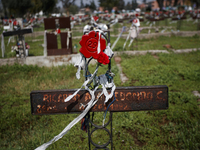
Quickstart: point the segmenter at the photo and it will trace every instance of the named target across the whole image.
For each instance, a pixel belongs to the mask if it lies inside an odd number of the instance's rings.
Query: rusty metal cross
[[[111,149],[113,149],[112,134],[112,113],[115,112],[133,111],[148,110],[153,110],[168,109],[168,87],[164,85],[160,86],[123,87],[115,88],[115,84],[109,87],[108,91],[112,96],[108,98],[107,93],[102,96],[102,89],[96,90],[98,87],[96,83],[103,85],[103,93],[107,90],[103,84],[105,79],[108,83],[112,83],[111,60],[104,62],[104,63],[108,64],[108,70],[105,75],[96,77],[96,71],[99,69],[97,68],[93,76],[88,78],[88,65],[91,59],[94,58],[98,60],[98,55],[101,55],[95,51],[95,54],[93,49],[97,50],[97,44],[90,48],[91,40],[93,44],[95,40],[99,42],[102,40],[102,42],[99,46],[100,51],[106,48],[105,40],[103,40],[99,34],[101,34],[100,30],[97,31],[100,33],[96,34],[93,30],[86,35],[83,35],[82,39],[79,43],[83,45],[88,42],[89,48],[85,47],[82,47],[80,51],[85,57],[85,79],[88,83],[91,79],[95,80],[94,84],[95,93],[90,91],[88,87],[84,90],[74,89],[54,90],[36,91],[32,91],[30,95],[31,101],[31,110],[32,114],[36,115],[49,114],[59,114],[64,113],[68,114],[73,113],[80,113],[86,111],[87,117],[86,121],[88,132],[88,136],[89,150],[91,149],[91,144],[94,145],[95,149],[108,149],[107,145],[111,144]],[[107,110],[110,111],[110,117],[109,121],[101,126],[94,124],[92,120],[90,120],[90,112],[100,112],[104,111],[106,115]],[[109,140],[105,143],[103,145],[99,145],[93,142],[92,137],[93,132],[100,129],[106,131],[109,135]],[[92,105],[88,106],[84,109],[85,106],[92,101],[93,101],[94,97],[98,97],[98,101],[97,101]],[[110,43],[110,34],[108,30],[108,38],[108,43]],[[90,127],[89,123],[94,127],[90,132]],[[106,128],[109,123],[110,125],[110,131]],[[102,27],[97,24],[94,25],[101,29]],[[87,63],[86,58],[90,58]],[[66,100],[66,98],[70,98],[70,101]],[[92,48],[92,54],[90,53]],[[109,77],[107,79],[106,75]],[[61,133],[66,133],[65,131]],[[97,65],[98,67],[100,62]],[[108,57],[108,56],[104,53]]]
[[[112,112],[138,111],[147,110],[159,110],[168,108],[168,87],[164,85],[158,86],[146,86],[134,87],[136,86],[130,87],[117,87],[114,94],[116,99],[114,103],[109,107],[108,111],[110,111],[110,119],[105,126],[98,126],[93,124],[89,118],[89,122],[96,127],[91,132],[88,125],[88,130],[89,150],[90,148],[90,142],[94,145],[96,149],[101,148],[108,149],[106,145],[111,144],[111,149],[113,148],[112,135]],[[81,90],[72,100],[68,102],[64,102],[65,98],[74,93],[76,89],[65,89],[61,90],[55,90],[33,91],[30,93],[31,103],[31,111],[33,115],[59,114],[81,113],[83,110],[82,106],[88,102],[91,98],[89,93],[85,90]],[[91,138],[92,133],[97,129],[101,129],[105,130],[109,133],[110,137],[109,141],[103,145],[99,145],[93,142]],[[91,109],[90,112],[100,112],[105,111],[108,105],[112,102],[113,98],[108,101],[105,106],[104,103],[105,98],[103,95]],[[110,132],[106,127],[109,122],[111,123],[111,127]],[[100,90],[97,90],[96,95],[101,94]]]

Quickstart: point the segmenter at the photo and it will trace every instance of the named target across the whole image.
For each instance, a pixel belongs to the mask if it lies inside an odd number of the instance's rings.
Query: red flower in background
[[[60,29],[58,29],[60,28],[56,29],[56,33],[59,34],[60,34]]]
[[[99,18],[100,17],[95,16],[93,17],[96,22]]]
[[[99,35],[98,31],[97,34],[95,31],[91,31],[88,35],[83,35],[81,41],[79,42],[82,47],[81,47],[79,51],[87,58],[94,57],[92,58],[96,59],[100,56],[97,55],[99,55],[97,51],[98,45]],[[106,43],[105,39],[104,39],[100,37],[100,53],[103,52],[104,49],[106,49]]]
[[[19,23],[15,20],[14,22],[13,22],[14,27],[15,26]]]
[[[109,58],[104,52],[100,52],[98,56],[99,56],[97,59],[98,62],[104,64],[105,65],[109,63],[110,61],[109,62]]]
[[[137,23],[138,21],[139,20],[135,19],[134,18],[133,23]]]

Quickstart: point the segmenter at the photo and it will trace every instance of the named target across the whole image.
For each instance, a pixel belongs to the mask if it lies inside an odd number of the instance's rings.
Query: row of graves
[[[97,22],[100,22],[105,21],[110,22],[114,20],[119,23],[126,23],[131,22],[134,17],[137,17],[140,21],[141,22],[145,21],[147,26],[148,24],[150,28],[153,27],[156,29],[155,32],[159,32],[158,31],[159,22],[164,20],[165,22],[165,26],[168,26],[169,24],[176,23],[177,25],[176,30],[179,31],[180,31],[182,22],[182,20],[186,20],[191,22],[194,23],[192,24],[197,23],[197,30],[199,30],[199,26],[200,26],[199,22],[200,18],[200,10],[195,10],[191,11],[179,10],[175,11],[171,10],[173,11],[154,11],[142,13],[136,12],[137,13],[132,13],[112,14],[100,14],[97,16],[98,20]],[[72,16],[71,20],[73,25],[72,24],[72,29],[74,25],[84,23],[90,20],[90,16],[88,15],[81,15],[77,16]],[[165,29],[161,31],[163,32],[167,29]],[[150,29],[149,32],[150,34]]]
[[[45,26],[45,34],[44,32],[45,39],[44,43],[45,45],[44,52],[44,56],[53,55],[73,54],[72,46],[71,29],[77,24],[82,23],[86,24],[89,21],[91,25],[91,17],[88,15],[79,15],[81,16],[63,17],[61,19],[57,18],[48,18],[44,19],[42,18],[38,19],[32,18],[25,24],[23,24],[23,20],[21,18],[13,19],[3,19],[4,30],[1,37],[2,37],[1,45],[2,53],[2,57],[4,57],[5,50],[4,39],[5,36],[10,36],[8,43],[15,38],[16,40],[16,45],[11,48],[12,52],[15,52],[17,57],[23,58],[28,56],[28,52],[30,47],[25,41],[24,34],[33,33],[33,28],[44,22]],[[149,29],[148,33],[150,33],[153,26],[155,26],[155,32],[159,32],[159,22],[165,20],[165,26],[161,33],[165,31],[168,27],[168,21],[170,18],[171,22],[169,24],[177,23],[177,32],[181,29],[182,20],[186,19],[189,21],[194,20],[193,23],[197,23],[197,29],[200,29],[200,10],[187,12],[183,11],[173,11],[161,12],[163,11],[155,12],[144,13],[110,14],[101,14],[98,16],[94,16],[92,17],[95,22],[101,24],[100,22],[105,21],[112,27],[114,24],[126,22],[131,24],[130,27],[122,28],[121,32],[117,40],[118,41],[121,36],[123,32],[129,32],[125,43],[124,44],[123,49],[125,48],[127,40],[131,39],[130,40],[129,48],[133,41],[138,35],[141,29],[139,27],[141,22],[146,21],[146,25],[149,25]],[[56,39],[59,34],[61,41],[61,49],[58,50],[58,43]],[[189,18],[185,17],[189,15]],[[67,19],[62,19],[64,18],[69,18]],[[114,49],[115,44],[113,44]],[[57,32],[58,28],[59,32]],[[64,32],[60,32],[64,30]]]
[[[66,17],[62,17],[58,18],[45,18],[44,21],[44,26],[45,30],[44,35],[44,56],[61,55],[65,55],[74,53],[72,47],[72,38],[71,25],[73,24],[74,18]],[[4,39],[5,36],[11,36],[8,40],[8,45],[12,39],[14,42],[14,38],[16,38],[16,46],[11,46],[11,51],[16,53],[16,57],[19,58],[25,58],[28,56],[30,47],[25,41],[24,35],[29,33],[33,33],[33,28],[36,23],[35,19],[31,19],[24,27],[23,22],[21,18],[19,19],[10,20],[8,24],[5,20],[4,29],[4,30],[2,34],[1,49],[2,47],[2,57],[4,57],[5,50]],[[121,36],[123,32],[130,30],[129,31],[129,35],[127,39],[128,41],[129,37],[131,37],[131,41],[130,45],[137,36],[138,34],[140,23],[139,19],[135,16],[132,20],[132,24],[130,28],[123,28],[123,29],[120,35],[111,48],[115,48],[114,47]],[[96,16],[85,19],[88,20],[90,19],[89,24],[84,27],[83,32],[90,30],[91,29],[93,24],[99,21],[99,17]],[[114,19],[107,25],[111,28],[114,24],[118,23],[118,19]],[[60,36],[61,49],[58,48],[58,36]],[[106,29],[106,28],[105,24],[100,23],[101,28]]]
[[[5,51],[4,37],[9,37],[8,42],[9,45],[10,41],[11,41],[15,42],[16,40],[16,45],[11,47],[11,51],[16,53],[16,57],[18,57],[23,58],[28,56],[30,46],[25,42],[24,34],[28,34],[33,32],[33,28],[28,26],[26,27],[24,27],[22,18],[17,18],[15,19],[3,19],[3,28],[4,30],[2,34],[1,35],[1,43],[2,57],[4,57]]]
[[[74,66],[77,71],[75,75],[78,81],[80,79],[83,72],[83,77],[85,80],[82,85],[82,86],[77,89],[48,90],[38,91],[33,91],[30,93],[31,107],[31,113],[34,115],[64,114],[79,113],[80,115],[67,125],[60,134],[56,135],[53,139],[36,148],[36,150],[44,150],[67,134],[73,126],[79,122],[80,124],[80,128],[88,133],[88,149],[108,149],[109,145],[112,150],[113,148],[112,129],[112,114],[116,112],[152,110],[162,110],[168,108],[168,88],[166,85],[148,86],[143,86],[137,87],[133,86],[127,87],[116,87],[114,81],[115,74],[112,71],[112,61],[114,54],[112,50],[114,44],[111,46],[110,29],[114,23],[111,21],[109,24],[97,23],[97,17],[90,17],[89,22],[84,25],[82,36],[79,43],[81,47],[78,54],[79,58]],[[63,55],[72,53],[72,49],[71,40],[72,40],[70,18],[68,17],[62,17],[60,18],[52,18],[44,19],[46,44],[47,46],[46,55]],[[106,132],[108,136],[108,141],[100,145],[94,142],[93,136],[94,132],[102,132],[102,131]],[[94,112],[104,112],[102,122],[102,124],[97,124],[93,122]],[[57,49],[56,36],[61,35],[62,50]],[[104,65],[108,66],[103,75],[99,75],[97,70]],[[139,22],[139,18],[134,18],[131,27],[137,29]],[[92,73],[90,64],[93,59],[96,63],[96,69]],[[110,115],[106,117],[108,111]],[[65,148],[70,149],[74,149],[70,147]],[[60,31],[65,28],[64,32]]]
[[[9,45],[10,42],[16,43],[16,45],[11,47],[11,52],[12,52],[16,53],[16,57],[19,58],[25,58],[29,55],[29,51],[30,47],[26,41],[25,43],[25,39],[24,35],[27,34],[33,33],[33,28],[37,27],[41,24],[43,23],[43,18],[37,18],[39,19],[32,18],[28,20],[25,21],[21,18],[18,18],[14,19],[3,19],[3,32],[1,36],[1,43],[2,57],[4,57],[5,51],[4,37],[9,37],[7,45]]]

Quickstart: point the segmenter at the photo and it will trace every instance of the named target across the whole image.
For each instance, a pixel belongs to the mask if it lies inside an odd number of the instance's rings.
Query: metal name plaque
[[[114,112],[132,111],[149,110],[153,110],[168,109],[168,87],[164,85],[160,86],[156,86],[124,87],[120,87],[116,88],[115,93],[115,97],[116,99],[114,103],[110,105],[108,110]],[[33,91],[30,93],[31,105],[31,110],[32,114],[36,115],[45,114],[50,114],[69,113],[82,112],[84,109],[84,105],[88,103],[91,99],[90,93],[85,90],[82,90],[68,102],[64,102],[65,98],[74,93],[77,89],[68,89],[70,90],[64,89],[66,90],[51,90],[37,91]],[[111,99],[104,105],[105,97],[103,94],[99,99],[97,103],[91,108],[91,112],[96,112],[105,111],[108,105],[113,101],[114,97]],[[96,96],[101,93],[102,89],[96,90]]]

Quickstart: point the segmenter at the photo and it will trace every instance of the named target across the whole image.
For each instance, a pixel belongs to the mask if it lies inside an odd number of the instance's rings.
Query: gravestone
[[[19,56],[17,56],[22,58],[28,56],[28,55],[26,51],[26,47],[25,43],[24,34],[32,33],[33,32],[32,28],[25,28],[23,29],[19,28],[19,29],[11,31],[3,32],[2,35],[2,40],[1,44],[5,45],[4,44],[4,37],[8,36],[12,36],[17,35],[17,43],[19,43],[18,48],[19,46],[18,50],[19,48]],[[4,57],[5,50],[5,46],[2,46],[2,57]]]
[[[70,23],[70,17],[57,17],[53,18],[45,18],[44,20],[44,24],[46,40],[46,45],[45,47],[47,52],[44,53],[47,53],[47,56],[58,55],[64,55],[71,54],[73,53],[72,44],[71,26]],[[66,31],[61,32],[57,34],[54,33],[56,32],[49,32],[46,30],[56,30],[58,29],[66,29]],[[61,42],[61,47],[59,50],[58,45],[57,36],[60,36]]]

